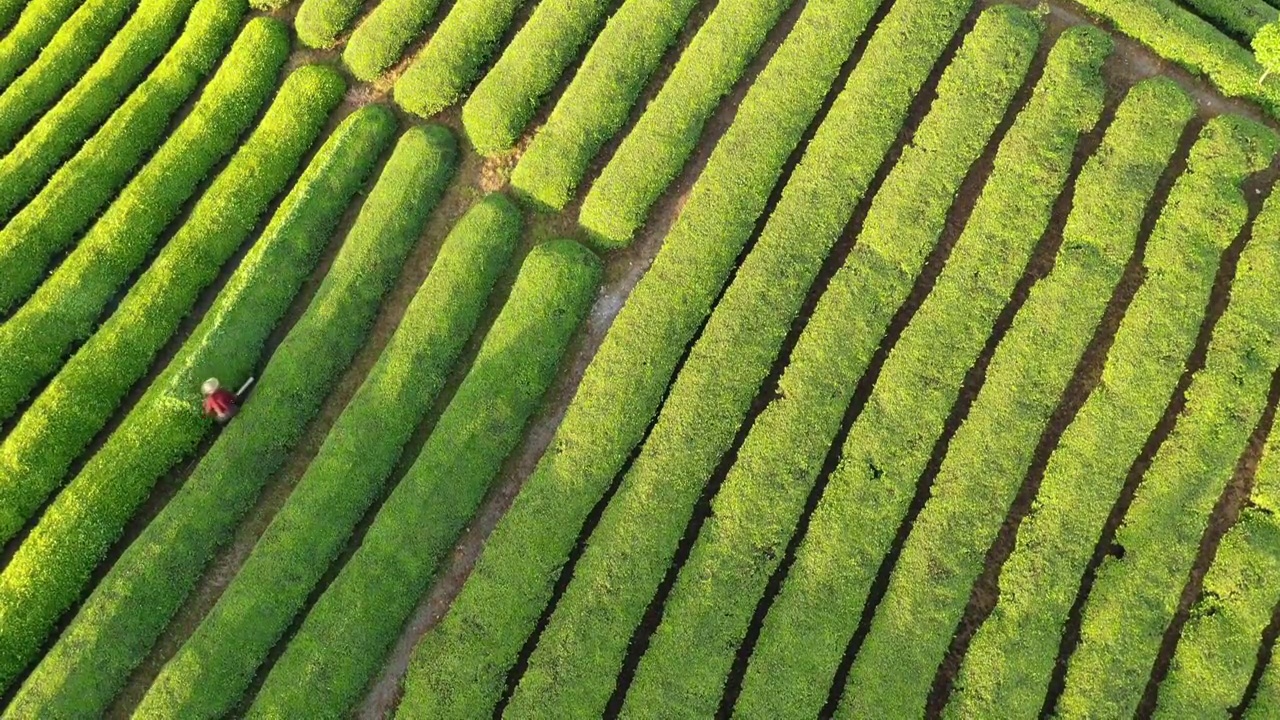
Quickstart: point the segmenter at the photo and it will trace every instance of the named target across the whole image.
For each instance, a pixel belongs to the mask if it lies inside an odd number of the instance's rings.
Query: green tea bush
[[[199,384],[212,374],[234,383],[247,378],[259,364],[264,345],[312,271],[347,206],[363,185],[395,133],[395,119],[386,108],[371,105],[354,112],[336,128],[291,190],[262,234],[176,357],[104,445],[96,472],[115,482],[146,483],[168,471],[188,455],[212,424],[199,413]],[[211,476],[203,469],[187,481],[191,490],[180,493],[116,562],[16,696],[11,711],[24,716],[80,717],[101,715],[187,595],[219,537],[214,519],[224,520],[239,504],[219,505],[213,513],[191,515],[192,481]],[[228,485],[218,489],[229,502],[233,487],[241,494],[252,491]],[[259,412],[246,407],[240,418]],[[193,527],[195,517],[205,523]]]
[[[8,361],[5,374],[0,375],[0,417],[9,417],[23,399],[61,366],[69,352],[94,333],[104,310],[142,264],[165,228],[174,220],[208,171],[231,150],[276,86],[278,73],[288,53],[287,34],[274,20],[264,18],[251,24],[186,121],[29,301],[0,327],[0,351]],[[98,426],[70,427],[54,419],[62,416],[56,395],[38,401],[22,416],[0,447],[0,478],[23,480],[0,484],[0,537],[10,538],[55,489]]]
[[[376,5],[370,13],[353,31],[343,52],[343,60],[357,78],[366,81],[372,81],[396,62],[401,56],[410,42],[422,32],[440,4],[440,0],[384,0]]]
[[[435,401],[486,305],[496,280],[505,270],[518,241],[521,222],[518,211],[503,197],[495,194],[475,207],[454,227],[379,360],[333,426],[315,458],[216,605],[156,679],[140,707],[140,712],[174,716],[217,716],[233,710],[272,648],[278,643],[347,542],[362,517],[383,490],[411,436]]]
[[[86,0],[0,0],[0,58],[0,93],[30,65],[73,13]]]
[[[1280,15],[1280,11],[1263,0],[1184,0],[1197,12],[1236,39],[1247,44],[1264,25],[1275,22]]]
[[[51,428],[49,450],[72,458],[79,454],[110,417],[133,384],[146,372],[156,355],[227,260],[249,236],[270,201],[283,190],[345,92],[345,83],[335,70],[315,65],[298,68],[286,81],[263,121],[193,209],[190,217],[130,291],[115,312],[49,384],[26,414]],[[62,613],[80,597],[95,568],[149,492],[155,478],[133,476],[103,448],[51,504],[0,575],[0,687],[6,687],[37,654]],[[148,450],[165,426],[147,426],[140,441]]]
[[[167,51],[197,0],[141,0],[127,22],[112,36],[101,27],[101,23],[111,21],[117,8],[95,8],[96,0],[88,0],[41,53],[37,61],[0,96],[0,152],[10,151],[37,117],[48,129],[55,126],[78,141],[83,139],[117,107],[120,101]],[[68,29],[79,30],[79,13],[90,9],[98,10],[103,14],[85,22],[99,33],[105,32],[110,41],[104,49],[86,58],[83,51],[94,48],[91,29],[62,35]],[[74,87],[62,94],[73,81]]]
[[[878,0],[814,0],[808,3],[790,34],[740,104],[734,122],[717,145],[660,252],[619,313],[584,376],[547,452],[490,538],[463,591],[446,617],[420,643],[406,681],[401,717],[475,717],[490,714],[505,690],[506,675],[549,601],[559,573],[576,542],[583,523],[642,438],[665,393],[679,359],[708,314],[756,226],[787,161],[829,93],[841,67],[878,6]]]
[[[0,218],[6,218],[31,198],[68,157],[76,155],[72,162],[79,167],[93,166],[96,194],[80,188],[74,195],[86,206],[89,198],[101,197],[104,204],[127,180],[130,174],[164,139],[173,115],[223,58],[240,25],[248,4],[243,0],[201,0],[193,10],[184,31],[154,71],[109,118],[101,128],[92,131],[85,121],[96,121],[98,113],[68,115],[57,108],[22,138],[10,153],[0,158]],[[6,288],[4,295],[12,297],[13,289]],[[83,139],[90,131],[92,135],[86,144]]]
[[[1157,55],[1177,63],[1191,72],[1205,77],[1227,96],[1241,98],[1258,103],[1274,115],[1280,111],[1280,85],[1258,83],[1264,71],[1250,51],[1172,0],[1079,0],[1080,5],[1094,14],[1107,20],[1119,31],[1150,47]]]
[[[0,34],[11,29],[11,28],[19,18],[21,13],[30,3],[25,0],[0,0]]]
[[[138,6],[140,0],[80,0],[74,12],[64,21],[31,62],[12,64],[0,70],[0,107],[5,110],[0,116],[0,153],[6,152],[36,116],[57,100],[99,57],[125,20]],[[52,11],[58,9],[41,3],[32,8]]]
[[[1217,127],[1204,136],[1190,160],[1189,171],[1179,178],[1147,242],[1143,260],[1148,275],[1127,309],[1110,348],[1100,383],[1092,392],[1062,436],[1043,473],[1035,507],[1020,525],[1016,547],[1000,572],[1000,600],[976,634],[962,666],[947,714],[957,718],[997,711],[1021,715],[1038,713],[1047,693],[1062,634],[1094,548],[1131,467],[1166,410],[1198,336],[1222,249],[1235,238],[1245,220],[1238,185],[1248,165],[1215,165],[1213,157],[1228,140]],[[1190,110],[1180,91],[1162,90],[1169,99],[1147,93],[1149,123],[1179,107],[1182,120]],[[1130,142],[1137,149],[1170,131],[1145,129]],[[1166,158],[1153,154],[1149,167],[1158,167]],[[1132,96],[1156,86],[1146,83],[1134,89]]]
[[[978,630],[963,663],[947,712],[953,718],[996,712],[1037,713],[1044,700],[1065,623],[1095,543],[1087,539],[1098,537],[1130,468],[1166,409],[1195,341],[1216,269],[1216,255],[1238,232],[1240,220],[1219,187],[1231,188],[1235,179],[1197,166],[1176,184],[1146,246],[1146,265],[1152,271],[1132,301],[1114,339],[1103,373],[1104,382],[1095,388],[1059,441],[1041,479],[1036,508],[1021,523],[1016,548],[1001,570],[998,605]],[[1187,98],[1171,81],[1159,80],[1136,85],[1119,111],[1109,135],[1118,145],[1113,166],[1122,161],[1133,163],[1130,178],[1143,177],[1141,185],[1129,180],[1130,189],[1108,189],[1113,202],[1125,192],[1124,204],[1137,208],[1150,199],[1141,195],[1167,163],[1178,134],[1193,110]],[[1077,187],[1077,198],[1104,186],[1085,175]],[[1222,217],[1225,210],[1233,219],[1215,227],[1198,223],[1196,217]]]
[[[633,106],[670,45],[676,40],[694,5],[693,0],[629,0],[615,13],[588,52],[583,63],[547,120],[539,129],[514,169],[511,184],[524,198],[545,209],[562,210],[572,197],[589,164],[599,150],[625,123]]]
[[[1203,590],[1184,627],[1166,678],[1159,688],[1156,718],[1227,717],[1245,700],[1245,692],[1257,664],[1259,644],[1280,600],[1280,525],[1275,514],[1280,505],[1280,433],[1273,429],[1263,458],[1256,472],[1250,504],[1221,541],[1203,584]]]
[[[536,247],[525,259],[509,298],[484,341],[475,360],[411,468],[388,497],[354,554],[315,604],[266,679],[246,717],[255,718],[339,716],[349,711],[377,671],[423,592],[475,512],[508,455],[518,446],[528,422],[554,379],[560,359],[595,298],[602,271],[600,261],[585,247],[569,241],[552,241]]]
[[[1068,227],[1050,275],[1036,285],[988,365],[985,381],[964,422],[950,442],[946,457],[930,488],[931,497],[917,517],[848,679],[841,715],[856,715],[881,702],[885,708],[920,707],[926,702],[934,673],[944,657],[990,548],[1028,472],[1037,445],[1103,315],[1133,249],[1130,244],[1108,245],[1118,237],[1098,235],[1090,219],[1080,215],[1074,222],[1087,227]],[[1173,253],[1150,255],[1153,271],[1174,274],[1188,268],[1182,282],[1173,281],[1178,293],[1200,292],[1199,298],[1187,301],[1192,313],[1206,305],[1219,254],[1236,234],[1207,232],[1203,243],[1184,242]],[[1267,166],[1276,141],[1251,128],[1223,138],[1209,153],[1218,155],[1219,175],[1240,181],[1248,173]],[[1237,189],[1226,183],[1237,199]]]
[[[741,427],[825,258],[848,223],[858,201],[900,131],[913,97],[920,91],[966,13],[967,2],[899,1],[880,25],[820,129],[813,138],[757,242],[709,320],[672,387],[656,423],[605,512],[556,607],[508,709],[521,716],[535,707],[558,707],[569,715],[582,716],[604,711],[630,640],[668,569],[700,496]],[[919,131],[918,159],[926,157],[939,185],[959,185],[969,164],[979,156],[1019,86],[1036,47],[1037,28],[1026,12],[994,12],[948,75],[932,118]],[[631,685],[624,710],[628,715],[715,715],[733,656],[733,619],[719,611],[726,625],[703,627],[706,641],[678,649],[655,637]],[[919,272],[934,236],[926,232],[909,236],[921,242],[910,252],[904,236],[903,259],[914,250],[920,260],[901,274],[907,278]],[[899,164],[900,176],[918,184],[921,161]],[[937,191],[935,214],[944,214],[953,193]],[[924,203],[909,203],[913,222],[928,211]],[[912,283],[904,278],[904,296]]]
[[[791,0],[725,0],[719,1],[675,66],[662,88],[621,143],[586,195],[578,220],[588,231],[592,244],[601,251],[628,246],[636,230],[642,225],[652,205],[677,176],[702,136],[704,125],[740,77]]]
[[[1253,39],[1252,44],[1256,59],[1263,69],[1263,73],[1259,80],[1259,85],[1264,85],[1270,74],[1280,70],[1280,23],[1272,23],[1263,27]]]
[[[457,0],[428,43],[395,85],[394,93],[397,103],[406,110],[423,117],[429,117],[457,103],[470,90],[488,61],[499,48],[503,34],[512,22],[515,12],[526,0]]]
[[[532,15],[503,52],[501,57],[480,83],[463,107],[462,120],[471,143],[481,154],[492,155],[512,148],[542,102],[571,63],[577,59],[583,47],[592,42],[598,29],[615,5],[614,0],[544,0],[538,4]],[[628,0],[627,4],[634,4],[639,0]]]
[[[1280,716],[1280,654],[1273,653],[1270,660],[1265,668],[1257,690],[1253,699],[1243,713],[1244,720],[1266,720]]]
[[[330,48],[337,44],[338,38],[348,27],[363,4],[364,0],[303,0],[295,19],[295,28],[301,41],[309,47],[316,48]]]
[[[99,216],[105,206],[107,215],[123,213],[138,191],[129,189],[116,196],[138,165],[164,137],[170,119],[161,103],[175,108],[183,99],[169,96],[165,83],[141,89],[137,104],[130,102],[81,148],[60,141],[59,127],[39,125],[10,153],[0,160],[0,170],[8,181],[0,190],[0,208],[22,208],[0,232],[0,314],[17,309],[44,280],[52,258],[76,244],[85,228],[101,224]],[[221,82],[215,79],[209,84],[219,94],[205,93],[196,120],[182,123],[165,145],[185,144],[192,155],[187,161],[196,183],[218,157],[225,154],[254,119],[276,86],[277,76],[288,50],[287,30],[275,20],[264,19],[250,23],[242,37],[244,48],[234,54]],[[232,33],[239,19],[224,16],[208,18]],[[231,3],[212,0],[202,7],[218,14]],[[199,142],[215,153],[209,163],[200,163]],[[76,154],[60,168],[57,162],[63,149]],[[0,401],[0,416],[11,412],[10,397]],[[238,75],[244,87],[227,83],[226,75]],[[38,188],[40,192],[23,207],[29,192]],[[215,110],[222,116],[216,124],[210,124]],[[178,64],[165,67],[185,74]],[[158,165],[153,159],[141,174]],[[47,172],[54,174],[40,189]],[[181,200],[177,185],[171,192]],[[189,77],[192,86],[200,78]],[[157,216],[167,216],[157,208]]]
[[[1114,542],[1124,549],[1123,558],[1109,557],[1102,562],[1083,610],[1079,644],[1069,659],[1066,682],[1057,710],[1064,717],[1101,717],[1133,713],[1141,700],[1165,632],[1171,621],[1212,513],[1265,407],[1272,375],[1280,363],[1280,347],[1273,341],[1280,331],[1280,255],[1276,244],[1280,234],[1280,196],[1272,195],[1255,225],[1251,242],[1242,254],[1231,287],[1230,304],[1215,326],[1203,369],[1196,373],[1186,394],[1186,408],[1144,475]],[[1217,127],[1217,141],[1200,148],[1199,163],[1238,182],[1246,173],[1268,166],[1279,144],[1271,131],[1234,116],[1219,116],[1208,127]],[[1223,223],[1228,217],[1238,226],[1244,224],[1248,208],[1233,186],[1217,190],[1235,206],[1220,217],[1196,216],[1197,224]]]

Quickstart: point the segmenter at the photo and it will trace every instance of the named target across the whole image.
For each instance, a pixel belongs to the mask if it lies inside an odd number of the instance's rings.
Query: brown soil
[[[1230,710],[1229,717],[1233,720],[1242,720],[1246,712],[1252,705],[1256,697],[1264,675],[1271,662],[1276,650],[1277,642],[1280,637],[1280,603],[1276,604],[1270,622],[1264,629],[1261,636],[1261,642],[1257,652],[1254,668],[1241,699],[1240,703]]]
[[[292,28],[301,3],[297,2],[289,2],[286,0],[284,6],[274,10],[264,11],[253,11],[257,14],[263,14],[280,20]]]
[[[1170,77],[1197,102],[1202,114],[1213,115],[1228,113],[1238,114],[1279,129],[1280,123],[1251,103],[1224,96],[1206,80],[1173,63],[1159,57],[1139,43],[1117,32],[1106,22],[1095,18],[1073,0],[1051,0],[1047,4],[1037,0],[977,0],[981,6],[986,7],[1006,2],[1033,9],[1043,5],[1049,8],[1049,22],[1066,26],[1089,24],[1108,30],[1115,43],[1115,50],[1109,65],[1113,66],[1112,73],[1114,79],[1124,89],[1143,79],[1159,75]]]

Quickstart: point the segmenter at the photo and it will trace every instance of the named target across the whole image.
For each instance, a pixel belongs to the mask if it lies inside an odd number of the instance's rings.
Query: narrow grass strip
[[[512,699],[509,711],[519,717],[538,707],[553,707],[572,717],[600,714],[611,696],[631,638],[666,573],[705,486],[733,441],[824,261],[899,132],[911,103],[967,13],[968,2],[908,0],[898,3],[882,23],[792,177],[759,240],[714,312],[673,386],[657,422],[597,527]],[[922,155],[953,146],[956,181],[985,144],[1018,87],[1034,50],[1038,30],[1027,13],[998,11],[975,44],[966,49],[930,122],[921,127]],[[681,647],[678,677],[667,672],[675,658],[654,644],[631,686],[623,713],[629,716],[714,716],[732,655],[732,639],[719,637],[695,648]],[[931,245],[927,234],[915,252],[903,252],[903,262],[918,271]],[[1015,39],[1005,46],[1000,36],[1011,31]]]
[[[294,25],[300,39],[307,47],[325,49],[330,48],[337,44],[338,38],[348,27],[363,4],[365,0],[303,0],[298,10]]]
[[[643,89],[687,21],[696,0],[629,0],[612,16],[588,52],[583,63],[547,120],[541,127],[515,167],[511,180],[513,186],[524,198],[545,209],[561,211],[572,198],[591,161],[605,143],[621,129]]]
[[[199,296],[252,231],[270,201],[288,184],[305,152],[318,136],[328,115],[345,94],[345,83],[335,70],[315,65],[297,69],[288,79],[262,123],[204,195],[179,233],[172,239],[114,313],[53,380],[30,409],[67,429],[79,451],[100,430],[126,393],[145,372]],[[107,452],[99,452],[49,507],[0,576],[0,687],[5,687],[33,659],[59,617],[83,592],[92,572],[150,490],[156,477],[134,477]],[[150,445],[167,426],[151,426],[142,435],[143,445]]]
[[[260,239],[242,261],[199,326],[99,454],[119,473],[114,480],[155,478],[168,471],[190,452],[212,425],[198,411],[199,395],[195,388],[212,373],[231,383],[244,381],[259,365],[265,342],[309,276],[348,204],[372,173],[376,161],[393,139],[396,121],[385,107],[368,106],[352,114],[334,131],[279,208]],[[208,550],[199,545],[189,554],[159,529],[170,526],[176,510],[166,509],[125,552],[87,600],[67,630],[31,674],[9,710],[13,717],[81,717],[101,715],[185,598]],[[204,538],[195,534],[183,537],[184,548]]]
[[[350,35],[343,53],[343,61],[357,78],[364,81],[372,81],[397,62],[411,42],[422,33],[440,5],[440,0],[381,0]]]
[[[1275,514],[1280,508],[1280,429],[1273,429],[1264,455],[1257,470],[1249,505],[1224,537],[1204,581],[1204,589],[1183,629],[1169,672],[1159,688],[1156,718],[1189,718],[1230,717],[1233,709],[1241,705],[1256,664],[1260,641],[1280,600],[1280,523]]]
[[[81,167],[92,165],[95,172],[95,193],[81,189],[77,196],[101,197],[104,204],[127,180],[131,171],[163,141],[172,117],[223,56],[236,35],[248,6],[245,0],[200,0],[192,11],[184,31],[154,71],[85,143],[89,128],[69,129],[55,110],[39,123],[0,162],[0,217],[8,217],[31,197],[67,158],[75,154]]]
[[[231,150],[276,86],[278,72],[288,54],[288,35],[275,20],[254,20],[190,116],[75,249],[26,304],[0,327],[0,353],[9,361],[0,382],[0,417],[8,417],[40,382],[59,369],[70,349],[93,333],[104,310],[142,264],[165,228],[172,222],[206,173]],[[78,456],[98,426],[88,428],[59,422],[61,403],[51,397],[28,408],[0,447],[0,537],[10,538],[59,485],[72,461]]]
[[[950,717],[963,718],[995,713],[1012,717],[1037,717],[1045,698],[1064,628],[1094,547],[1131,468],[1167,408],[1196,340],[1216,268],[1215,252],[1232,241],[1241,224],[1238,193],[1224,208],[1224,183],[1231,194],[1231,181],[1212,165],[1217,142],[1211,138],[1195,150],[1189,162],[1190,172],[1178,180],[1148,241],[1144,263],[1148,272],[1116,333],[1102,373],[1102,382],[1094,389],[1060,439],[1044,470],[1035,505],[1019,526],[1017,544],[1001,570],[997,605],[972,639],[946,712]],[[1135,117],[1120,116],[1131,129],[1124,141],[1124,152],[1146,156],[1138,171],[1151,178],[1167,164],[1179,131],[1192,111],[1184,94],[1168,81],[1138,85],[1129,95],[1143,107]],[[1123,202],[1135,207],[1147,199],[1134,194]]]
[[[103,52],[127,16],[137,8],[140,0],[85,0],[58,29],[32,63],[10,69],[10,76],[0,87],[0,154],[7,152],[30,124],[76,82]]]
[[[394,98],[403,109],[423,117],[429,117],[458,102],[469,91],[500,44],[517,11],[527,0],[457,0],[429,41],[394,87]]]
[[[1090,217],[1077,215],[1076,222],[1089,222],[1090,229],[1066,233],[1051,274],[1035,286],[991,360],[982,390],[950,444],[927,501],[914,523],[851,671],[839,715],[856,716],[874,707],[908,714],[923,708],[936,670],[945,655],[990,547],[1029,469],[1037,443],[1067,387],[1133,251],[1133,244],[1109,245],[1115,237],[1082,237],[1097,231]],[[1206,229],[1202,245],[1185,235],[1171,257],[1158,257],[1166,248],[1154,247],[1150,259],[1156,272],[1178,273],[1179,266],[1189,268],[1178,291],[1198,294],[1188,302],[1194,308],[1206,305],[1216,261],[1243,222],[1243,215],[1226,234]],[[1239,198],[1236,185],[1250,172],[1268,165],[1271,139],[1249,130],[1234,135],[1230,124],[1215,125],[1208,132],[1216,155],[1228,155],[1217,174],[1232,197]],[[1231,217],[1230,202],[1216,208]]]
[[[1115,542],[1124,549],[1123,558],[1107,557],[1101,566],[1083,612],[1080,643],[1070,659],[1058,710],[1063,717],[1094,717],[1132,714],[1140,701],[1166,629],[1172,619],[1214,507],[1233,474],[1237,460],[1265,408],[1271,377],[1280,361],[1280,347],[1273,341],[1280,331],[1280,246],[1280,196],[1273,195],[1254,225],[1253,240],[1241,256],[1227,309],[1215,327],[1204,369],[1197,373],[1187,393],[1187,407],[1144,476]],[[1220,149],[1217,162],[1238,164],[1241,153],[1252,155],[1248,167],[1264,168],[1277,147],[1271,132],[1230,115],[1219,120],[1238,136],[1236,146]],[[1233,212],[1237,218],[1246,215],[1242,198]]]
[[[1206,78],[1227,96],[1246,99],[1258,103],[1274,116],[1280,113],[1280,78],[1273,78],[1264,84],[1258,83],[1264,72],[1251,51],[1171,0],[1077,0],[1086,10],[1109,21],[1117,30],[1147,46],[1158,55]]]
[[[1189,7],[1236,39],[1247,45],[1260,28],[1268,23],[1275,22],[1280,15],[1280,11],[1261,0],[1181,0]]]
[[[1040,35],[1033,19],[1021,11],[1003,7],[985,12],[941,81],[936,102],[871,207],[860,238],[813,314],[779,386],[780,397],[757,418],[713,504],[712,512],[665,606],[663,618],[640,665],[629,702],[641,703],[673,675],[674,646],[693,632],[707,633],[688,665],[704,678],[701,703],[714,709],[756,607],[781,558],[853,392],[894,313],[906,299],[928,255],[943,230],[957,189],[983,150],[1029,65]],[[920,366],[928,367],[926,388],[945,397],[956,394],[970,355],[976,355],[996,315],[1047,222],[1057,188],[1064,184],[1076,138],[1096,120],[1098,103],[1087,84],[1092,67],[1061,49],[1052,56],[1039,89],[1001,144],[987,188],[953,252],[950,266],[885,367],[874,403],[884,396],[926,409],[928,396],[915,383]],[[814,652],[778,671],[765,698],[752,677],[737,703],[743,716],[810,717],[818,715],[842,648],[816,643]],[[928,438],[928,415],[903,438]],[[984,267],[991,255],[1009,263],[1002,273]],[[935,345],[947,348],[946,360],[929,356]],[[972,324],[956,323],[957,314]]]
[[[578,218],[595,247],[604,251],[627,246],[657,199],[680,172],[699,141],[708,118],[734,86],[791,0],[721,0],[705,21],[653,101],[623,141],[586,196]]]
[[[65,95],[58,99],[61,87],[52,93],[53,86],[42,82],[34,86],[23,86],[20,79],[9,90],[21,89],[16,96],[8,92],[0,96],[0,152],[12,149],[27,127],[48,107],[53,107],[38,121],[44,132],[56,130],[79,143],[117,108],[122,98],[139,83],[143,76],[168,50],[197,0],[141,0],[136,10],[94,63]]]
[[[356,552],[314,606],[266,680],[247,716],[253,718],[338,716],[349,712],[376,671],[437,569],[476,510],[508,454],[518,445],[528,420],[538,408],[572,336],[593,303],[602,272],[600,261],[585,247],[569,241],[553,241],[536,247],[525,260],[510,296],[486,338],[469,372],[438,422],[417,460],[386,501]]]
[[[0,314],[10,311],[40,283],[56,254],[67,249],[118,193],[140,161],[155,146],[167,128],[169,116],[149,117],[149,113],[123,115],[111,122],[81,149],[84,136],[114,108],[120,96],[109,92],[110,79],[91,84],[89,76],[48,113],[17,148],[0,163],[0,170],[32,176],[13,178],[14,185],[0,192],[3,214],[20,206],[60,156],[81,150],[55,174],[39,195],[0,231]],[[242,10],[234,0],[230,3],[209,2],[207,9],[215,15],[209,19],[226,38],[235,31],[236,19],[222,14],[227,5]],[[275,54],[266,54],[261,63],[270,65]],[[46,164],[38,159],[47,155],[50,161]],[[192,90],[198,77],[189,81]],[[273,31],[284,36],[282,27]]]
[[[38,55],[77,8],[84,4],[84,0],[0,0],[0,59],[0,93],[4,90],[14,79],[33,63]]]
[[[490,714],[504,692],[506,675],[537,622],[590,511],[608,489],[657,410],[679,360],[708,313],[754,229],[787,160],[821,106],[842,65],[880,0],[812,0],[738,109],[735,121],[720,140],[654,263],[630,295],[590,365],[547,453],[491,536],[464,589],[443,621],[419,645],[399,712],[405,717],[475,717]]]
[[[614,0],[542,0],[491,70],[485,76],[463,107],[462,120],[470,141],[481,154],[492,155],[512,148],[545,98],[571,63],[578,58],[584,46],[589,45],[615,5]],[[646,0],[625,0],[624,5],[637,4]],[[689,0],[669,0],[668,4],[685,3]]]
[[[520,234],[521,218],[514,206],[501,195],[493,195],[470,210],[450,232],[428,276],[405,312],[403,320],[358,392],[343,411],[305,473],[214,608],[156,679],[138,710],[143,716],[210,717],[226,715],[233,709],[273,647],[284,634],[391,475],[406,444],[436,398],[483,311],[496,280],[509,263]]]

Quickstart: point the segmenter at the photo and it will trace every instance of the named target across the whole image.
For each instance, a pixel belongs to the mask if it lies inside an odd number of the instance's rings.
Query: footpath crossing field
[[[1016,718],[1280,718],[1280,77],[1265,50],[1280,34],[1280,0],[0,0],[0,719],[75,718]]]

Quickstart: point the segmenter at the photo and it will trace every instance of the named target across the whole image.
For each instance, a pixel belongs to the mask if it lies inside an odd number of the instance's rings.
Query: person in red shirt
[[[202,390],[204,397],[204,416],[209,417],[214,417],[219,424],[225,424],[233,418],[238,410],[236,403],[237,399],[236,395],[220,387],[219,381],[215,378],[210,378],[203,383]]]

